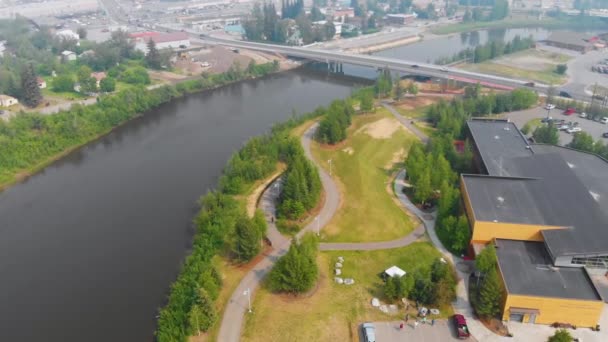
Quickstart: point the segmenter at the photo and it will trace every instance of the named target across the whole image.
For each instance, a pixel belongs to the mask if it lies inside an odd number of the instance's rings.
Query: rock
[[[391,314],[394,314],[398,312],[398,308],[397,305],[392,304],[394,305],[389,305],[388,310]]]
[[[448,262],[442,257],[440,259],[440,263],[441,262],[445,264]]]
[[[377,298],[372,298],[371,305],[374,307],[379,307],[380,305],[379,299]]]
[[[343,266],[343,264],[339,262],[335,264],[335,268],[342,268]]]
[[[380,311],[385,312],[383,313],[388,313],[388,309],[386,305],[383,305],[379,306]]]
[[[337,258],[337,259],[339,263],[343,263],[344,262],[344,258],[340,256]]]
[[[439,315],[440,313],[440,311],[438,309],[432,308],[431,307],[430,312],[431,314],[435,315]]]
[[[341,270],[339,269],[335,269],[335,274],[337,275],[341,275]]]
[[[355,283],[354,279],[350,278],[345,278],[344,280],[344,284],[349,285],[351,285]]]
[[[344,280],[340,277],[335,277],[334,279],[336,283],[341,284],[343,284]]]

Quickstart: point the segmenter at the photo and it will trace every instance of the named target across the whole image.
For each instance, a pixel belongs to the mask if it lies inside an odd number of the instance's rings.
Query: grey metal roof
[[[526,139],[512,122],[504,120],[481,120],[480,119],[467,121],[467,126],[481,155],[484,164],[490,175],[509,175],[509,168],[508,159],[520,156],[530,156],[532,153]]]
[[[524,223],[564,227],[571,228],[566,230],[543,231],[545,242],[554,258],[561,255],[589,255],[608,254],[608,162],[594,155],[566,148],[547,145],[532,145],[530,149],[521,147],[528,144],[522,136],[518,141],[516,134],[505,134],[510,137],[497,139],[493,137],[504,123],[469,121],[468,126],[488,171],[490,176],[478,176],[463,175],[463,181],[467,189],[475,216],[478,220],[517,223]],[[491,167],[498,160],[500,160],[500,167]]]
[[[552,266],[550,257],[547,253],[542,242],[522,241],[496,239],[496,246],[498,263],[504,279],[508,293],[515,294],[546,297],[601,301],[602,298],[585,269],[581,267],[556,267]]]
[[[585,47],[593,45],[586,41],[589,37],[589,36],[585,34],[576,32],[566,31],[555,31],[550,34],[550,36],[545,40],[548,41],[578,46]]]

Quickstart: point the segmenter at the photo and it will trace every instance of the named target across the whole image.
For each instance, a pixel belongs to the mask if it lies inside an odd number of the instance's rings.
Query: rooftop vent
[[[525,148],[529,150],[531,149],[531,146],[527,145],[526,146]]]
[[[571,168],[571,169],[576,167],[574,164],[567,162],[568,167]]]
[[[498,140],[499,139],[501,138],[497,135],[493,137],[495,138],[494,139]]]
[[[589,191],[590,195],[593,197],[596,202],[599,201],[600,196],[599,194],[592,191]]]
[[[503,204],[505,199],[503,197],[499,196],[496,198],[499,203],[502,204]]]
[[[505,131],[510,131],[510,128],[507,126],[503,128]]]

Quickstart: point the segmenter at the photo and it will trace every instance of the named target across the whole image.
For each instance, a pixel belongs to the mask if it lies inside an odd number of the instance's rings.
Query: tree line
[[[450,57],[442,57],[436,60],[434,63],[442,65],[464,60],[474,63],[480,63],[487,60],[495,59],[503,55],[507,55],[513,53],[531,48],[536,44],[532,36],[526,38],[522,38],[517,34],[513,39],[505,44],[504,42],[495,40],[475,47],[474,49],[470,48],[465,49],[457,53]]]
[[[491,21],[505,19],[509,13],[509,5],[507,0],[480,0],[471,2],[468,0],[460,0],[460,4],[466,7],[463,17],[463,22]],[[491,6],[490,11],[485,11],[483,6]],[[469,6],[476,6],[471,10]]]
[[[336,31],[335,26],[331,20],[322,25],[317,25],[313,24],[313,20],[319,19],[320,12],[312,10],[309,16],[302,9],[303,4],[301,0],[297,0],[294,2],[284,2],[283,6],[282,19],[278,15],[275,7],[273,3],[255,4],[250,15],[243,23],[246,39],[253,41],[269,41],[284,44],[284,43],[297,44],[297,42],[289,39],[299,29],[301,39],[304,44],[308,44],[319,41],[330,40],[335,36]]]
[[[294,294],[303,293],[311,289],[316,282],[319,272],[318,266],[316,260],[318,249],[318,238],[311,233],[307,233],[299,240],[294,241],[285,255],[279,259],[271,271],[264,285],[274,292],[281,292]]]
[[[493,244],[489,243],[478,255],[475,262],[476,267],[479,272],[479,276],[475,281],[474,292],[469,294],[471,299],[471,303],[477,315],[484,318],[499,318],[501,310],[501,303],[503,302],[505,294],[502,288],[497,268],[497,261],[496,250]]]

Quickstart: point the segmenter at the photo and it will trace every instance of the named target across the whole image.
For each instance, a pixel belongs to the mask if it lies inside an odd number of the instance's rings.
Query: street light
[[[318,237],[320,234],[319,219],[318,215],[316,218],[315,216],[316,226],[316,233]]]
[[[251,313],[252,313],[251,304],[251,293],[250,288],[246,288],[248,289],[243,292],[243,295],[248,297],[248,312]]]
[[[332,173],[332,159],[330,159],[328,160],[329,166],[329,174],[331,177]]]

